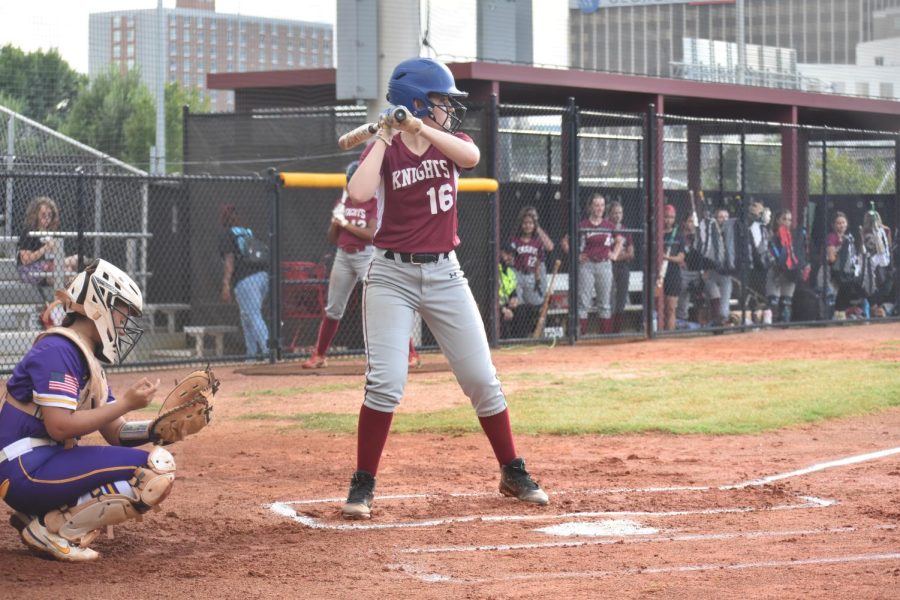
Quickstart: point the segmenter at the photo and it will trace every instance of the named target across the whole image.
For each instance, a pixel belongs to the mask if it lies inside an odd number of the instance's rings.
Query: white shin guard
[[[103,527],[115,525],[130,519],[141,520],[142,514],[159,505],[170,493],[175,477],[175,460],[168,451],[160,447],[156,447],[149,453],[147,468],[137,468],[132,479],[128,483],[132,489],[130,495],[120,493],[104,494],[81,503],[74,507],[50,511],[43,518],[48,530],[72,542],[78,543],[82,547],[86,547],[99,535]]]

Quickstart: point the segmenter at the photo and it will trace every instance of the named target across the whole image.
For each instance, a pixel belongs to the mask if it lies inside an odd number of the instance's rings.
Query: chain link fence
[[[471,107],[464,126],[482,150],[482,163],[463,177],[491,177],[499,181],[499,191],[459,193],[459,257],[493,343],[730,331],[800,323],[891,318],[897,311],[896,248],[900,210],[897,183],[897,134],[658,115],[581,111],[573,101],[560,107],[495,104]],[[60,320],[59,310],[45,310],[55,288],[94,256],[109,260],[133,276],[145,292],[144,338],[128,362],[136,366],[208,361],[267,360],[306,356],[312,351],[324,312],[335,248],[325,235],[341,187],[288,188],[280,185],[279,172],[342,173],[360,150],[338,151],[333,140],[366,120],[360,107],[321,108],[231,115],[185,115],[185,175],[153,177],[5,110],[0,112],[0,188],[3,192],[3,234],[0,240],[0,370],[9,371],[43,328]],[[359,284],[352,294],[329,354],[363,353]],[[242,253],[249,236],[266,245],[267,255],[248,268]],[[419,324],[412,335],[420,349],[437,346],[426,325]],[[776,251],[787,244],[793,257],[788,269]],[[787,210],[792,220],[783,233],[774,226]],[[669,256],[665,285],[658,285],[664,257]],[[675,211],[667,238],[665,213]],[[679,276],[677,285],[668,281],[670,270]]]

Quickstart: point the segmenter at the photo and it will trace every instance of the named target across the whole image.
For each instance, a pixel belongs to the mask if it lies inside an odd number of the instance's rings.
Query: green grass
[[[618,364],[616,368],[598,367],[596,374],[518,373],[504,377],[504,381],[535,384],[508,395],[516,433],[571,435],[628,433],[654,431],[688,434],[692,433],[713,434],[752,433],[840,417],[865,414],[900,405],[900,363],[844,360],[806,360],[793,362],[760,362],[742,365],[710,362],[690,365],[665,365],[654,369],[645,365]],[[478,422],[470,405],[440,411],[405,414],[401,408],[393,421],[393,431],[448,433],[480,431]],[[357,418],[355,414],[314,413],[255,413],[242,416],[246,419],[291,421],[293,427],[332,432],[353,433]],[[405,401],[415,403],[414,397]]]

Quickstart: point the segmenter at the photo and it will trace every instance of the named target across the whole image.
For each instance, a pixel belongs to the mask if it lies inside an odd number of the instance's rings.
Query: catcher
[[[31,349],[15,367],[0,403],[0,496],[15,511],[9,519],[29,548],[62,561],[91,561],[100,555],[89,546],[103,528],[136,518],[160,504],[170,493],[176,472],[173,456],[160,445],[176,441],[202,428],[208,422],[209,402],[218,385],[210,371],[194,373],[173,391],[157,418],[151,421],[125,421],[124,414],[147,407],[160,385],[142,377],[117,399],[112,395],[100,363],[121,364],[143,333],[134,320],[142,311],[142,292],[127,274],[104,260],[95,260],[64,290],[56,291],[67,311],[62,325],[40,333]],[[77,439],[98,430],[111,446],[78,446]],[[148,451],[134,448],[149,442],[158,444]]]

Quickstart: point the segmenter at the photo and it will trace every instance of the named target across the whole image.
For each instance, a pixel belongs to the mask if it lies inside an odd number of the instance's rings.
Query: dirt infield
[[[360,523],[342,522],[338,513],[355,460],[355,436],[303,431],[284,421],[240,419],[250,413],[357,412],[361,398],[360,361],[338,361],[312,378],[283,367],[271,375],[241,375],[244,366],[216,370],[222,381],[211,427],[172,448],[180,469],[175,489],[161,511],[116,529],[114,541],[102,537],[92,546],[104,555],[98,563],[70,566],[29,555],[10,526],[0,536],[0,588],[8,598],[343,598],[352,596],[390,598],[635,598],[639,597],[692,598],[897,598],[900,579],[900,409],[751,436],[683,436],[652,434],[611,436],[518,436],[518,447],[552,498],[548,507],[523,506],[496,493],[498,474],[487,440],[481,435],[392,435],[379,474],[374,520]],[[661,365],[671,362],[867,357],[900,363],[900,324],[796,330],[578,347],[528,347],[497,351],[494,356],[500,375],[540,369],[579,374],[623,358]],[[467,403],[438,355],[424,355],[426,368],[411,375],[402,411],[430,410]],[[300,387],[335,382],[332,390],[288,396],[268,395],[250,400],[252,390]],[[112,374],[114,391],[135,378],[135,374]],[[162,379],[174,379],[182,372],[160,371]]]

